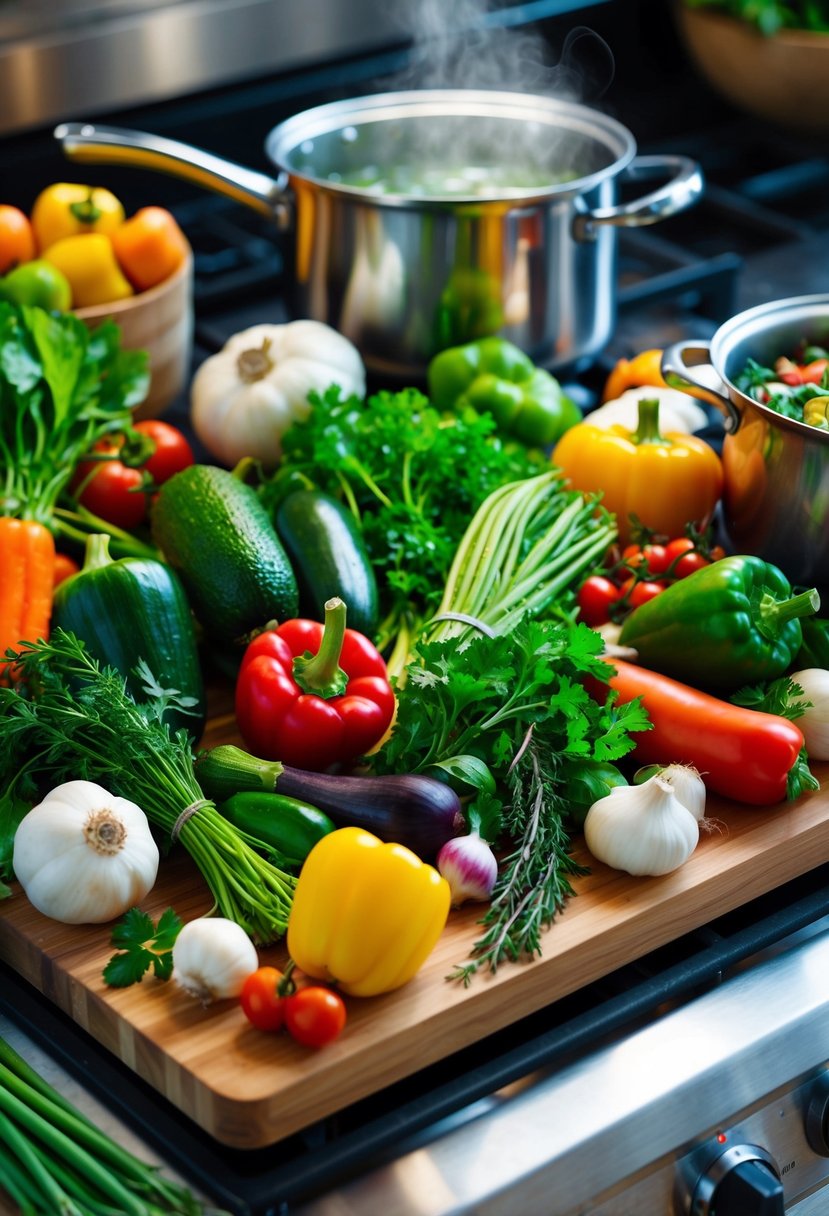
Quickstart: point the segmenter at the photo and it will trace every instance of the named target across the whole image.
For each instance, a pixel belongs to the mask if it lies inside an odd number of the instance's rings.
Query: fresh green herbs
[[[639,703],[600,705],[582,685],[585,675],[606,683],[610,668],[600,657],[603,640],[585,625],[522,618],[507,636],[482,635],[417,644],[406,684],[400,689],[397,721],[392,737],[373,761],[378,772],[443,771],[466,787],[468,821],[480,826],[480,834],[491,843],[508,839],[511,850],[501,863],[492,902],[481,921],[487,930],[474,947],[472,959],[459,967],[455,975],[466,983],[480,966],[495,970],[504,961],[540,953],[540,930],[551,922],[572,891],[570,878],[582,872],[571,856],[565,823],[568,806],[562,791],[581,764],[619,759],[634,747],[629,733],[650,728],[647,716]]]
[[[548,466],[544,456],[496,437],[493,417],[470,410],[445,418],[417,389],[379,393],[363,401],[355,397],[343,401],[336,388],[313,398],[314,406],[307,421],[294,425],[283,439],[283,472],[260,490],[267,504],[277,502],[286,479],[301,473],[320,489],[345,502],[357,519],[378,578],[383,618],[377,640],[395,675],[402,670],[421,625],[437,608],[458,545],[476,509],[492,490],[505,483],[531,476]]]
[[[766,36],[774,35],[783,29],[794,29],[829,32],[829,18],[826,11],[825,0],[684,0],[688,8],[713,8],[755,27]]]
[[[166,909],[159,919],[157,927],[149,915],[137,908],[131,908],[113,929],[110,942],[117,950],[103,970],[103,978],[108,985],[115,987],[126,987],[141,981],[145,974],[151,967],[157,979],[168,980],[172,973],[172,949],[183,923],[171,907]]]
[[[165,834],[169,846],[179,840],[194,860],[210,888],[221,915],[239,923],[256,941],[268,942],[284,933],[296,880],[263,858],[268,846],[233,827],[204,796],[195,776],[189,738],[183,729],[172,735],[161,717],[169,704],[175,704],[175,693],[150,689],[147,701],[133,701],[120,673],[95,661],[75,635],[57,628],[49,641],[38,640],[6,655],[19,666],[20,683],[13,688],[0,686],[0,784],[11,797],[18,781],[51,781],[52,785],[75,778],[95,781],[141,806],[151,823]]]
[[[52,314],[41,309],[0,302],[0,514],[40,522],[55,532],[83,541],[90,531],[114,532],[108,524],[76,508],[67,492],[79,458],[90,452],[98,438],[129,428],[133,408],[145,398],[149,381],[146,353],[120,350],[120,329],[108,321],[93,332],[73,314]],[[154,552],[146,544],[119,531],[114,537],[114,554]]]
[[[47,1083],[9,1044],[0,1038],[0,1192],[6,1192],[23,1216],[198,1216],[207,1210],[183,1184],[165,1178],[157,1167],[145,1163],[95,1127],[93,1123]],[[222,1216],[214,1208],[211,1216]]]

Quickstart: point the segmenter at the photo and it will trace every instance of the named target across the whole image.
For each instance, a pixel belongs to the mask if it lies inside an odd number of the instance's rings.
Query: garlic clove
[[[681,803],[672,782],[657,774],[640,785],[620,786],[592,805],[583,824],[586,846],[597,860],[635,876],[657,876],[669,873],[681,866],[693,852],[699,840],[699,824],[694,814]]]
[[[256,949],[248,935],[237,923],[226,918],[205,916],[189,922],[182,927],[174,944],[172,952],[173,969],[172,978],[181,987],[206,1005],[214,1000],[238,997],[245,979],[258,968],[258,957]]]

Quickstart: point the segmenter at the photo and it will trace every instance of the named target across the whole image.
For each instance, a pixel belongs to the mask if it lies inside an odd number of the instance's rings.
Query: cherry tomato
[[[55,556],[53,576],[53,586],[56,587],[64,580],[79,572],[80,566],[78,562],[68,555],[56,551]]]
[[[346,1020],[346,1007],[339,994],[330,989],[320,986],[310,986],[299,990],[284,999],[284,1016],[285,1026],[293,1038],[304,1046],[321,1047],[335,1040],[343,1030]]]
[[[725,549],[719,545],[715,545],[710,549],[709,558],[712,563],[723,559],[726,555]]]
[[[112,459],[79,464],[73,483],[75,488],[83,486],[79,495],[79,502],[94,514],[114,525],[128,531],[138,526],[144,521],[147,511],[147,496],[142,489],[143,477],[141,470],[123,465],[117,458],[118,447],[105,439],[95,445],[95,450],[114,454]]]
[[[660,574],[667,570],[669,562],[665,545],[648,543],[641,547],[634,545],[627,546],[623,551],[622,556],[627,565],[634,569],[645,567],[650,574]]]
[[[33,230],[30,221],[24,212],[11,205],[3,204],[0,208],[0,274],[5,274],[16,266],[36,258],[36,248]]]
[[[695,547],[694,542],[688,537],[681,537],[670,540],[665,547],[669,563],[673,562],[676,558],[694,549]]]
[[[686,577],[697,570],[710,564],[709,558],[695,548],[694,542],[687,537],[673,539],[665,548],[669,558],[669,567],[672,577],[679,579]]]
[[[143,467],[157,485],[161,485],[177,472],[194,464],[195,458],[191,446],[183,433],[173,426],[160,420],[144,420],[134,424],[133,429],[150,437],[156,445],[155,450]]]
[[[278,995],[278,985],[282,978],[282,972],[272,966],[262,966],[248,976],[244,982],[240,994],[240,1002],[243,1012],[250,1023],[259,1030],[276,1031],[282,1027],[284,1019],[284,1008],[285,998]]]
[[[599,575],[594,575],[587,578],[578,591],[577,598],[579,620],[592,627],[607,623],[610,619],[610,608],[620,597],[620,589],[609,578]]]
[[[635,608],[644,603],[658,596],[668,585],[664,582],[649,580],[636,580],[632,577],[622,585],[621,591],[622,595],[627,597],[627,601],[631,609]]]

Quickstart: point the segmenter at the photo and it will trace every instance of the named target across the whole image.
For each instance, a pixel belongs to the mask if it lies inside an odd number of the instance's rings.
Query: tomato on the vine
[[[155,444],[155,450],[141,467],[148,472],[154,484],[161,485],[176,473],[192,465],[195,461],[194,453],[185,435],[175,427],[160,420],[153,419],[136,422],[133,426],[134,430],[151,438]]]
[[[80,487],[79,502],[89,511],[110,523],[128,531],[139,526],[145,519],[147,511],[147,496],[143,489],[144,479],[140,469],[126,466],[117,458],[118,447],[109,441],[103,440],[95,444],[95,451],[111,454],[111,459],[79,463],[74,480],[75,488]]]
[[[335,1040],[343,1030],[346,1020],[346,1007],[339,994],[328,988],[320,986],[308,986],[284,998],[284,1019],[286,1028],[296,1041],[307,1047],[321,1047]]]
[[[622,596],[626,598],[628,606],[633,609],[650,600],[655,598],[665,590],[668,583],[646,579],[638,580],[632,578],[623,583],[621,590]]]
[[[239,997],[243,1012],[250,1023],[259,1030],[276,1031],[282,1027],[284,1020],[284,998],[279,995],[278,987],[283,973],[271,966],[262,966],[245,978]]]
[[[678,580],[686,577],[697,570],[710,564],[709,558],[697,548],[693,540],[687,536],[671,540],[665,547],[668,558],[668,568],[672,576]]]
[[[620,597],[620,588],[610,579],[601,575],[592,575],[585,580],[577,594],[578,615],[580,621],[592,627],[607,623],[610,619],[610,608]]]
[[[641,546],[635,544],[629,545],[622,551],[622,559],[629,568],[637,570],[643,569],[650,574],[662,574],[668,569],[669,561],[665,546],[657,543],[647,543]]]

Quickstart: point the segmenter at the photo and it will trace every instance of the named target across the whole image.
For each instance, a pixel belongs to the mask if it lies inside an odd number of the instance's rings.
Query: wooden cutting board
[[[467,988],[445,979],[455,965],[465,960],[479,933],[480,905],[453,911],[444,934],[420,973],[405,988],[378,998],[348,1000],[348,1023],[340,1040],[319,1052],[303,1049],[284,1034],[265,1034],[250,1027],[235,1001],[224,1001],[206,1009],[174,987],[150,978],[127,990],[108,990],[100,976],[111,951],[108,926],[68,927],[38,915],[18,887],[0,906],[0,957],[219,1142],[242,1149],[267,1146],[561,998],[683,934],[829,860],[829,764],[813,766],[822,788],[790,804],[758,810],[709,797],[706,814],[718,822],[683,868],[663,878],[636,879],[593,862],[581,847],[575,853],[593,872],[576,883],[577,895],[544,936],[542,957],[523,964],[504,964],[495,975],[480,972]],[[208,911],[210,900],[201,877],[181,850],[162,863],[157,885],[141,906],[155,918],[171,905],[185,921]],[[238,742],[230,713],[212,717],[203,743]],[[261,952],[262,962],[284,962],[280,947]]]

